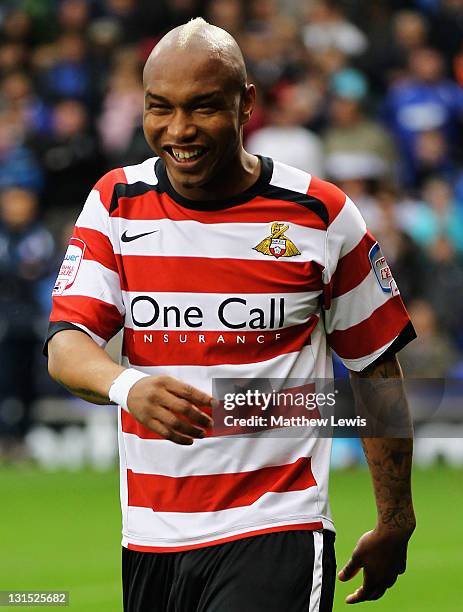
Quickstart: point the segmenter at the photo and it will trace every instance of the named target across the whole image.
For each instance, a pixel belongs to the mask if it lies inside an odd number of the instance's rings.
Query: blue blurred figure
[[[449,145],[449,162],[456,149],[458,139],[457,135],[463,115],[463,89],[454,82],[444,77],[444,62],[439,52],[429,48],[418,48],[409,55],[409,76],[395,83],[388,92],[383,110],[383,118],[394,134],[403,156],[402,179],[408,186],[415,186],[419,167],[417,144],[419,134],[433,130],[439,130]]]
[[[22,140],[15,132],[14,126],[9,122],[6,114],[0,114],[0,190],[15,186],[19,186],[25,189],[36,191],[40,190],[43,185],[43,173],[31,151]]]
[[[2,365],[0,369],[0,432],[20,438],[29,430],[31,417],[31,405],[35,397],[36,359],[43,335],[42,320],[46,314],[42,312],[38,298],[39,281],[49,273],[54,251],[54,241],[50,233],[37,218],[38,206],[36,193],[19,188],[10,188],[0,193],[0,285],[2,289],[0,293],[0,361]]]

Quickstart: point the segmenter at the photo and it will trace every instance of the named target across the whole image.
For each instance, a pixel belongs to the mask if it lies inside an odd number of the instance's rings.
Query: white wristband
[[[128,412],[127,399],[130,391],[134,384],[143,378],[150,376],[135,369],[126,369],[114,380],[109,390],[109,399],[120,406]]]

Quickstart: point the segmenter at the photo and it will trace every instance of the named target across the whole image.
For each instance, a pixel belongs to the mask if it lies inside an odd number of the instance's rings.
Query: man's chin
[[[172,168],[167,167],[169,176],[171,181],[179,185],[185,189],[191,189],[200,188],[205,187],[211,178],[204,173],[197,173],[182,172]]]
[[[185,175],[183,176],[179,176],[175,177],[176,182],[181,185],[185,189],[190,189],[201,188],[207,184],[207,179],[203,177],[198,177]]]

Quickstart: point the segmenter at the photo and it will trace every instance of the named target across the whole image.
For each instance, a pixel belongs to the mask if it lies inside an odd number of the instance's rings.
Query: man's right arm
[[[63,330],[52,337],[48,344],[48,368],[50,376],[57,382],[65,387],[73,394],[89,402],[97,404],[110,404],[108,393],[113,380],[124,371],[123,367],[115,363],[104,350],[97,345],[86,333],[75,330]]]
[[[130,413],[141,423],[164,438],[180,444],[192,444],[195,438],[202,438],[205,434],[204,428],[212,426],[212,419],[199,408],[213,405],[213,397],[174,378],[166,376],[148,376],[135,383],[130,389],[127,402]],[[48,365],[50,376],[76,396],[95,404],[110,404],[109,391],[115,379],[123,373],[125,368],[115,363],[104,350],[97,345],[86,333],[75,330],[64,330],[55,334],[48,343],[49,360]]]

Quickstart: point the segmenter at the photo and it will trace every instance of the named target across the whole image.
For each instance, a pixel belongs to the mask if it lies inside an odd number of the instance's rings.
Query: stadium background
[[[107,169],[138,162],[151,155],[143,139],[141,68],[150,51],[163,32],[199,14],[235,35],[244,51],[252,81],[258,85],[258,105],[245,134],[248,148],[335,181],[354,199],[383,247],[420,337],[400,354],[408,377],[463,379],[463,158],[461,146],[463,111],[463,0],[368,1],[260,0],[0,0],[0,462],[1,510],[0,589],[70,589],[72,610],[119,611],[119,523],[113,409],[97,408],[70,397],[48,378],[41,350],[50,304],[50,293],[74,221],[89,189]],[[410,553],[410,570],[387,597],[374,605],[377,610],[454,612],[459,609],[458,552],[463,501],[463,421],[460,396],[417,444],[415,490],[419,526]],[[332,499],[338,530],[338,563],[345,562],[358,536],[373,525],[374,507],[367,474],[357,442],[336,440],[333,459]],[[339,586],[335,610],[343,610],[342,595],[354,588]]]

